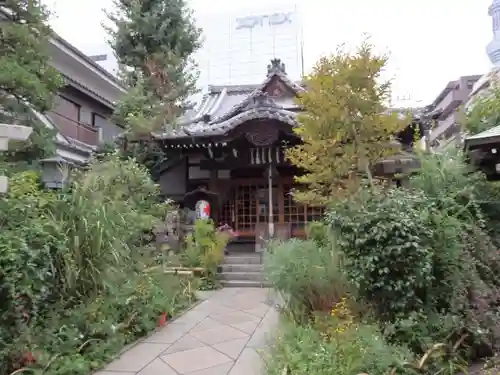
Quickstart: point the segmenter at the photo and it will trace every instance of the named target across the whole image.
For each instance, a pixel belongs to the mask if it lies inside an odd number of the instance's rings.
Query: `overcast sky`
[[[357,45],[365,32],[371,35],[372,42],[381,50],[390,52],[390,63],[387,71],[394,79],[393,87],[397,96],[408,98],[407,105],[427,104],[433,100],[449,81],[464,75],[485,73],[491,66],[485,51],[486,44],[492,39],[491,20],[487,13],[491,0],[339,0],[290,0],[289,3],[297,4],[302,12],[304,32],[304,49],[306,70],[322,55],[335,51],[337,45],[345,43],[349,46]],[[111,7],[112,0],[47,0],[55,13],[52,24],[56,32],[80,49],[86,50],[102,43],[107,37],[100,24],[106,19],[102,9]],[[253,6],[265,6],[271,3],[282,4],[288,2],[280,0],[191,0],[192,7],[199,13],[209,13],[223,10],[236,11]]]

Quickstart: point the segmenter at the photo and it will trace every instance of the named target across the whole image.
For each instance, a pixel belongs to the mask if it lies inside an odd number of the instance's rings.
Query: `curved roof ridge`
[[[292,126],[296,126],[296,112],[289,111],[281,108],[267,107],[253,107],[255,108],[250,108],[226,120],[207,126],[202,126],[198,123],[189,130],[189,126],[185,127],[184,130],[187,135],[223,135],[237,127],[239,125],[252,120],[261,119],[267,119],[280,121],[288,124]]]

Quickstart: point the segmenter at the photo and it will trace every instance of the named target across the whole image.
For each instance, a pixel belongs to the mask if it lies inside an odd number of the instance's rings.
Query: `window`
[[[64,117],[69,120],[80,122],[81,116],[81,106],[71,100],[59,95],[55,97],[54,102],[54,108],[53,112],[57,115]]]
[[[92,118],[91,125],[94,127],[98,128],[102,128],[107,121],[105,117],[97,113],[92,113]]]
[[[83,108],[77,103],[63,96],[56,96],[54,99],[54,105],[52,110],[47,113],[62,134],[66,136],[87,144],[92,145],[97,144],[98,138],[98,132],[90,127],[88,123],[91,120],[89,111],[83,111]]]

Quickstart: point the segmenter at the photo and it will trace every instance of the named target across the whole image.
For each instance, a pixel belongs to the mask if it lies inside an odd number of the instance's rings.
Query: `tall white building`
[[[199,87],[204,88],[210,85],[248,84],[254,84],[261,81],[266,72],[266,68],[272,58],[279,58],[285,65],[287,74],[293,79],[300,79],[303,74],[303,54],[302,25],[299,12],[296,6],[270,7],[262,9],[256,9],[234,13],[223,13],[206,15],[198,14],[197,19],[198,26],[203,29],[203,46],[197,55],[200,73]]]
[[[492,2],[488,9],[488,14],[491,18],[492,24],[492,38],[486,47],[486,51],[490,60],[492,63],[492,69],[481,77],[475,84],[465,108],[471,108],[475,99],[482,95],[486,94],[493,81],[497,82],[500,78],[500,0],[492,0]]]
[[[500,67],[500,0],[493,0],[488,10],[489,15],[492,19],[492,39],[487,46],[487,52],[489,57],[491,61],[495,67]]]

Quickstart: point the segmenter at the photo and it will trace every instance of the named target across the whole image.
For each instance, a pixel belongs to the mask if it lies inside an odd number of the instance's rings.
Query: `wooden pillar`
[[[268,211],[269,217],[268,228],[269,236],[270,238],[274,237],[275,232],[274,221],[275,220],[273,210],[274,205],[273,198],[273,170],[272,165],[268,165]]]
[[[282,179],[278,176],[278,202],[279,208],[278,206],[279,214],[279,222],[280,224],[284,224],[284,197],[284,187]]]
[[[214,170],[210,170],[210,176],[208,189],[212,192],[218,192],[217,186],[217,182],[218,176],[217,170],[213,169]],[[218,203],[211,208],[212,212],[212,218],[214,222],[216,227],[219,225],[219,212],[220,208],[219,206],[220,202],[220,198],[219,197]]]

